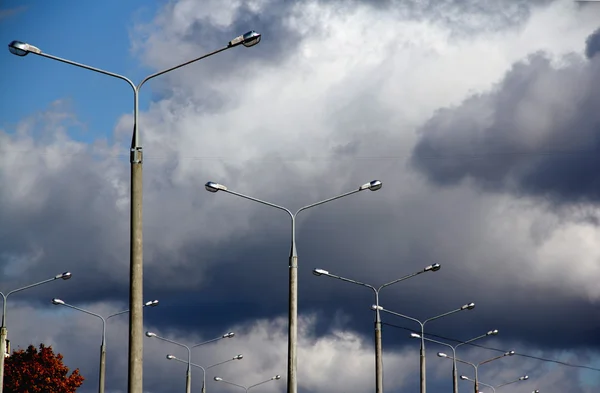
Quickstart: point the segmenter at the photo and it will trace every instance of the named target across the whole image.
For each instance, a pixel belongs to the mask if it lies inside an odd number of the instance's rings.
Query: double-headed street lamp
[[[200,368],[203,372],[203,376],[202,393],[205,393],[206,389],[205,390],[206,382],[206,370],[235,360],[239,360],[243,359],[243,354],[238,354],[232,358],[209,366],[204,367],[190,362],[189,364],[194,367]],[[189,363],[186,361],[178,358],[173,355],[169,354],[165,356],[169,360],[174,360],[183,363]]]
[[[148,331],[145,333],[147,337],[154,338],[177,345],[186,349],[188,353],[188,359],[187,363],[188,365],[186,375],[186,393],[191,393],[191,368],[192,364],[191,357],[191,349],[223,339],[227,338],[231,338],[235,336],[235,333],[231,332],[226,333],[219,337],[209,340],[190,346],[180,343],[158,335],[152,332]]]
[[[0,393],[3,391],[4,371],[4,361],[7,354],[7,333],[8,333],[6,324],[7,304],[8,297],[12,294],[60,279],[67,280],[71,278],[72,274],[69,272],[64,272],[53,277],[39,282],[9,291],[5,294],[0,292],[3,302],[2,317],[0,329]]]
[[[458,377],[457,370],[456,353],[456,349],[461,346],[486,337],[496,335],[498,334],[498,330],[491,330],[485,334],[457,344],[454,346],[443,342],[428,338],[416,333],[411,333],[411,337],[414,338],[425,339],[423,340],[446,346],[452,349],[453,356],[453,392],[458,393]]]
[[[19,41],[13,41],[7,46],[12,54],[23,57],[30,53],[92,71],[123,80],[129,84],[133,90],[134,106],[134,117],[132,141],[130,151],[131,176],[130,213],[130,275],[129,306],[130,310],[128,366],[128,393],[142,393],[143,367],[143,314],[142,310],[143,298],[143,259],[142,190],[142,171],[143,153],[140,138],[138,117],[139,99],[139,91],[146,82],[156,77],[237,46],[251,47],[259,43],[262,36],[254,30],[232,39],[225,47],[145,77],[137,86],[128,77],[45,53],[35,46]]]
[[[96,317],[102,320],[102,338],[100,350],[99,377],[99,384],[98,393],[104,393],[105,387],[105,370],[106,348],[106,322],[111,318],[128,312],[131,310],[126,310],[115,313],[108,316],[106,318],[98,314],[66,303],[62,300],[57,298],[52,298],[52,304],[64,306]],[[154,307],[159,304],[159,300],[152,300],[144,303],[142,307]]]
[[[481,382],[477,382],[480,384],[490,388],[494,393],[495,393],[498,388],[511,384],[529,379],[529,376],[525,375],[524,375],[515,380],[499,385],[495,386],[494,386]],[[459,377],[463,380],[470,381],[475,383],[476,381],[466,376],[463,375]],[[539,391],[536,390],[536,391],[532,393],[539,392]]]
[[[420,393],[426,393],[426,369],[425,348],[424,329],[426,324],[431,321],[465,310],[471,310],[475,308],[475,303],[471,302],[462,306],[459,308],[427,319],[423,321],[385,309],[379,305],[372,305],[371,308],[375,311],[383,311],[396,316],[416,322],[420,325],[421,329],[420,364]]]
[[[296,247],[296,220],[297,216],[301,211],[357,193],[366,190],[376,191],[382,188],[382,182],[378,180],[374,180],[359,187],[359,188],[349,192],[305,206],[299,209],[294,213],[290,210],[284,207],[252,197],[230,190],[226,186],[213,182],[208,182],[204,185],[207,191],[215,193],[221,191],[284,211],[291,217],[291,250],[289,260],[289,310],[288,315],[289,319],[288,328],[288,359],[287,382],[287,393],[297,393],[297,339],[298,277],[297,273],[298,263],[298,257]]]
[[[313,274],[317,276],[324,276],[359,285],[369,288],[374,291],[376,306],[377,306],[375,316],[375,357],[376,379],[376,393],[383,393],[383,375],[382,352],[382,339],[381,322],[379,306],[379,294],[382,289],[389,286],[429,271],[433,272],[437,271],[441,268],[440,264],[436,263],[426,267],[418,272],[405,276],[382,285],[377,288],[371,285],[332,274],[328,271],[323,269],[314,269]]]
[[[441,352],[437,354],[438,357],[450,359],[454,361],[454,362],[458,362],[472,366],[474,369],[475,374],[474,385],[474,392],[479,393],[478,378],[478,370],[480,366],[505,357],[508,356],[513,356],[516,352],[511,350],[499,356],[494,357],[481,362],[477,364],[469,362],[459,359],[454,356],[449,356],[446,354]]]
[[[214,381],[221,382],[231,385],[236,386],[243,389],[247,392],[252,388],[274,380],[277,380],[281,379],[281,375],[275,375],[269,379],[247,387],[222,379],[224,378],[218,377],[219,376],[214,377]]]

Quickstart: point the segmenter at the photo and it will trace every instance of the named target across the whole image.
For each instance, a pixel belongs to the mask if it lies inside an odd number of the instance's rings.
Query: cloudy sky
[[[144,298],[160,300],[160,307],[145,310],[145,330],[192,345],[234,330],[236,337],[193,350],[193,362],[207,367],[242,353],[245,358],[208,371],[208,391],[235,392],[237,388],[211,381],[215,375],[244,386],[281,374],[283,379],[260,386],[264,392],[285,392],[289,219],[283,212],[224,193],[210,194],[203,189],[208,180],[218,181],[232,190],[295,209],[352,190],[374,178],[384,182],[380,192],[364,192],[300,213],[298,224],[300,344],[299,393],[374,391],[373,294],[365,288],[310,274],[313,267],[378,286],[437,262],[443,267],[383,290],[380,301],[384,308],[422,320],[475,301],[477,307],[427,324],[430,337],[453,344],[498,328],[498,336],[477,342],[486,348],[462,346],[456,356],[474,364],[513,349],[519,354],[481,366],[480,381],[496,386],[528,374],[530,378],[499,391],[591,393],[600,389],[600,181],[595,174],[600,166],[600,5],[566,0],[331,0],[311,1],[258,0],[47,2],[8,0],[0,8],[0,35],[7,44],[15,38],[38,46],[45,52],[115,72],[139,81],[147,75],[221,47],[236,36],[252,29],[264,34],[260,45],[250,48],[238,47],[156,79],[142,89],[140,118],[144,156]],[[49,304],[53,296],[105,316],[128,308],[129,228],[129,148],[132,126],[132,91],[121,81],[32,55],[20,59],[7,51],[0,57],[3,104],[0,110],[0,291],[5,292],[70,270],[74,277],[10,296],[7,319],[12,348],[45,342],[64,355],[68,367],[79,367],[86,380],[80,392],[96,392],[101,322],[91,316]],[[383,313],[384,385],[387,393],[419,391],[419,347],[409,334],[418,324]],[[144,338],[144,391],[155,393],[176,391],[185,387],[185,365],[164,358],[168,352],[185,359],[186,351],[155,339]],[[107,393],[127,391],[127,316],[108,322]],[[451,392],[451,362],[435,356],[446,347],[427,345],[427,381],[430,392]],[[194,369],[192,388],[199,392],[202,373]],[[459,366],[459,373],[473,377],[472,368]],[[589,368],[540,361],[538,357]],[[461,380],[460,390],[472,388]]]

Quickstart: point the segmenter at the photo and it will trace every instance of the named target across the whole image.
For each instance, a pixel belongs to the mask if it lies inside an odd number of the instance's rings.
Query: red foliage
[[[4,382],[4,393],[74,393],[78,387],[82,386],[84,379],[79,373],[79,369],[75,370],[68,376],[69,369],[63,363],[61,354],[54,354],[51,346],[47,348],[44,344],[40,344],[39,351],[32,345],[25,350],[14,351],[12,355],[5,359]]]

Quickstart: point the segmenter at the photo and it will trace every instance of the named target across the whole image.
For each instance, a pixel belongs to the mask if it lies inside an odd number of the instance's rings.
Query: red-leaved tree
[[[54,354],[51,346],[47,347],[43,344],[39,345],[39,352],[32,344],[25,350],[14,351],[11,356],[5,359],[4,382],[3,393],[74,393],[82,384],[84,379],[79,373],[79,369],[74,370],[69,376],[69,368],[62,363],[63,356],[60,354]]]

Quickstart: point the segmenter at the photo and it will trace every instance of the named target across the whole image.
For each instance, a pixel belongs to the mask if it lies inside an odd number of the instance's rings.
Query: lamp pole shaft
[[[382,327],[379,306],[379,291],[373,288],[375,292],[376,304],[374,330],[375,342],[375,360],[376,382],[376,393],[383,393],[383,373],[382,350]]]
[[[426,393],[426,366],[425,351],[424,346],[425,345],[421,344],[420,355],[420,392],[422,393]]]
[[[143,259],[142,214],[142,163],[143,155],[139,140],[138,108],[139,104],[139,87],[135,87],[134,92],[134,129],[131,148],[130,160],[131,164],[130,217],[130,277],[129,308],[130,312],[129,329],[128,374],[128,393],[142,393],[143,367]]]
[[[426,393],[426,369],[425,348],[424,327],[424,323],[420,323],[421,325],[421,335],[420,358],[420,393]]]
[[[292,255],[290,258],[289,275],[289,312],[288,335],[288,361],[287,392],[290,393],[297,393],[297,377],[296,373],[297,369],[297,321],[298,301],[297,297],[298,289],[298,259],[297,255]]]
[[[375,337],[376,359],[376,393],[383,393],[383,375],[382,352],[382,341],[381,320],[375,322]]]
[[[105,370],[106,352],[105,343],[103,342],[100,347],[100,354],[99,375],[99,393],[104,393],[105,389]]]
[[[478,368],[479,367],[475,366],[475,374],[474,391],[475,393],[479,393],[479,389],[478,374]]]
[[[191,350],[192,349],[187,346],[185,346],[188,352],[187,372],[186,375],[186,393],[191,393],[191,366],[192,362],[191,359]]]
[[[456,360],[453,360],[453,393],[458,393],[458,384],[457,367]]]
[[[4,373],[4,365],[5,355],[7,348],[6,349],[7,331],[7,327],[3,325],[0,329],[0,393],[2,393],[3,389]],[[6,303],[6,298],[5,301]]]

